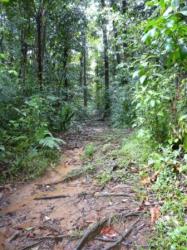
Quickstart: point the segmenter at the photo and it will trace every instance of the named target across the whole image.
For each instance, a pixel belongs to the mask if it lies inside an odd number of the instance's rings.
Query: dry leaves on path
[[[116,231],[115,231],[113,227],[109,226],[104,227],[101,231],[100,234],[105,237],[110,238],[116,237],[118,235]]]
[[[150,208],[151,218],[151,224],[155,224],[156,221],[160,218],[161,214],[160,207],[158,206],[156,207],[154,207]]]

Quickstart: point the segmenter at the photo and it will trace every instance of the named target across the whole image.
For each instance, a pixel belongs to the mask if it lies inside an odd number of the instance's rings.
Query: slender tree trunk
[[[82,89],[83,83],[83,70],[84,64],[83,57],[82,53],[83,54],[81,50],[80,61],[80,86]]]
[[[101,107],[100,106],[101,102],[100,97],[100,91],[99,76],[99,71],[98,66],[99,68],[98,63],[98,61],[95,69],[96,81],[96,94],[95,98],[97,111],[99,112]]]
[[[20,68],[20,78],[23,84],[25,84],[26,78],[27,62],[27,61],[28,45],[26,41],[26,36],[25,38],[26,34],[25,36],[26,31],[23,28],[21,31],[21,37],[20,41],[21,45],[21,53]]]
[[[113,30],[115,41],[115,52],[117,65],[121,63],[121,62],[120,47],[119,49],[117,38],[118,40],[118,30],[117,30],[115,21],[113,21]],[[112,9],[115,11],[117,8],[117,6],[115,0],[110,0],[110,4]]]
[[[127,10],[127,0],[122,0],[122,5],[121,10],[122,14],[125,14]]]
[[[88,97],[87,92],[88,94],[87,85],[87,42],[86,31],[85,31],[87,28],[87,21],[85,16],[83,13],[83,19],[81,31],[81,64],[81,81],[83,92],[83,97],[84,107],[87,107],[88,99]]]
[[[124,16],[127,11],[128,10],[127,5],[127,0],[122,0],[121,12],[122,16],[123,14]],[[124,40],[123,42],[123,60],[126,61],[127,55],[127,44]],[[123,77],[122,84],[126,84],[129,82],[124,78]],[[124,25],[124,34],[127,33],[126,27]]]
[[[87,50],[86,45],[87,47],[86,40],[86,35],[84,29],[83,31],[83,66],[84,64],[83,69],[83,91],[84,103],[84,107],[87,107],[88,98],[87,95]]]
[[[43,77],[44,57],[45,39],[45,28],[46,30],[45,15],[46,11],[44,5],[44,0],[40,0],[40,4],[36,17],[37,35],[37,55],[38,73],[38,81],[41,91],[43,88]]]
[[[65,100],[68,101],[69,97],[68,90],[69,86],[68,77],[68,61],[69,53],[69,49],[67,45],[67,43],[66,41],[64,45],[63,58],[63,66],[64,82],[65,96]]]
[[[108,117],[110,114],[110,104],[109,87],[109,62],[108,49],[108,45],[107,28],[107,23],[106,18],[103,18],[102,23],[103,36],[104,52],[104,69],[105,87],[105,107],[104,118]],[[105,6],[105,0],[101,0],[101,5],[104,10]]]

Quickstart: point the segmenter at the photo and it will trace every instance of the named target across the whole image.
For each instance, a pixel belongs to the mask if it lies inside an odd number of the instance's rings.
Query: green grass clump
[[[109,171],[105,170],[101,172],[97,175],[96,179],[97,177],[98,184],[103,186],[107,184],[108,182],[112,180],[113,176],[112,178],[112,173]]]
[[[92,158],[95,152],[95,148],[93,144],[92,143],[87,145],[86,146],[84,150],[84,154],[86,158]]]
[[[154,148],[154,147],[151,142],[149,142],[144,138],[140,136],[139,136],[137,132],[133,132],[128,138],[125,138],[121,148],[118,153],[121,158],[121,160],[126,162],[133,161],[139,164],[147,163],[146,162],[150,154],[153,152]]]
[[[33,149],[23,154],[18,154],[16,158],[13,163],[12,161],[12,166],[8,168],[8,171],[2,173],[0,180],[0,183],[4,183],[8,178],[8,180],[13,179],[11,180],[17,179],[26,180],[33,179],[40,176],[45,173],[46,170],[51,166],[57,164],[58,161],[60,157],[60,153],[58,151],[52,150],[42,149],[44,150],[38,151]]]
[[[84,167],[84,172],[90,174],[97,172],[96,171],[96,167],[94,165],[90,164],[86,165]]]

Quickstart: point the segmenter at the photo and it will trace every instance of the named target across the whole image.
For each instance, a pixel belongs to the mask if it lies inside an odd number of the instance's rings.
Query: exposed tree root
[[[99,197],[97,198],[102,197],[129,197],[133,196],[131,194],[119,193],[91,193],[83,192],[79,194],[78,193],[78,197],[90,196]],[[49,196],[35,197],[34,200],[47,200],[58,199],[72,197],[68,195],[57,195],[55,196]]]
[[[125,193],[127,194],[123,193],[98,193],[94,195],[96,196],[94,197],[132,197],[132,194],[129,194]]]
[[[55,196],[49,196],[37,197],[33,199],[35,200],[47,200],[58,199],[70,197],[71,196],[65,195],[59,195]]]
[[[63,179],[56,182],[46,184],[44,185],[49,185],[49,186],[53,185],[57,185],[61,183],[68,182],[75,180],[81,177],[81,176],[86,172],[81,169],[76,169],[78,170],[74,170],[72,171],[68,174]]]
[[[128,236],[132,231],[135,227],[137,223],[138,224],[140,220],[139,218],[138,220],[134,221],[136,222],[132,224],[130,228],[129,226],[129,229],[120,236],[117,240],[117,241],[112,244],[104,249],[105,250],[113,250],[118,249],[118,247],[122,242],[123,241],[124,241],[127,236],[128,238]]]
[[[113,216],[109,218],[105,218],[102,220],[96,223],[87,230],[80,241],[75,249],[76,250],[81,250],[85,245],[86,244],[92,239],[99,234],[101,230],[107,223],[111,223],[114,220],[118,219],[123,218],[123,219],[131,216],[137,216],[141,213],[139,212],[131,212],[127,213],[121,214],[116,214]]]
[[[57,235],[55,236],[44,236],[35,238],[34,240],[55,240],[56,241],[61,240],[68,237],[67,235]]]
[[[146,245],[133,244],[125,242],[121,242],[121,244],[127,247],[131,247],[138,248],[136,247],[143,248],[147,248],[150,246]],[[114,239],[104,238],[100,237],[96,237],[96,240],[104,242],[112,243],[111,242],[113,243],[117,241]]]
[[[22,248],[21,250],[28,250],[39,245],[41,242],[42,244],[42,239],[41,241],[33,243],[27,246]]]
[[[79,242],[76,248],[74,249],[77,250],[81,250],[87,242],[88,242],[92,239],[97,235],[98,235],[103,227],[107,224],[108,220],[107,218],[106,218],[102,220],[93,225],[90,229],[88,229],[82,238]]]
[[[43,241],[48,240],[60,241],[64,239],[65,238],[67,238],[71,236],[63,235],[58,235],[56,236],[45,236],[34,238],[33,241],[39,241],[34,243],[33,243],[21,249],[22,250],[26,250],[31,249],[31,248],[36,246],[42,243]]]

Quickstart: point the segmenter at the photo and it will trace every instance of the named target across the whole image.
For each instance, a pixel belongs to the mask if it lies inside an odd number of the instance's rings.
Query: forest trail
[[[44,176],[30,183],[4,186],[6,187],[1,187],[0,220],[0,249],[17,250],[24,250],[28,249],[39,250],[58,250],[90,249],[94,250],[109,249],[117,249],[111,245],[118,242],[121,249],[146,249],[147,241],[150,235],[151,228],[150,219],[146,214],[147,208],[142,206],[142,192],[146,192],[140,186],[137,167],[132,164],[128,169],[121,169],[116,152],[120,149],[123,139],[131,132],[127,130],[112,129],[105,125],[99,122],[93,122],[82,127],[79,131],[69,132],[61,137],[68,143],[62,149],[62,156],[61,163],[55,168],[50,169]],[[105,218],[110,219],[113,224],[111,225],[104,224],[100,226],[96,226],[94,231],[89,234],[78,247],[81,237],[96,223]],[[123,182],[118,179],[123,170],[126,177]],[[137,222],[132,228],[130,226]],[[126,230],[130,231],[125,235]],[[115,215],[115,220],[111,219]],[[86,147],[88,151],[86,156]]]

